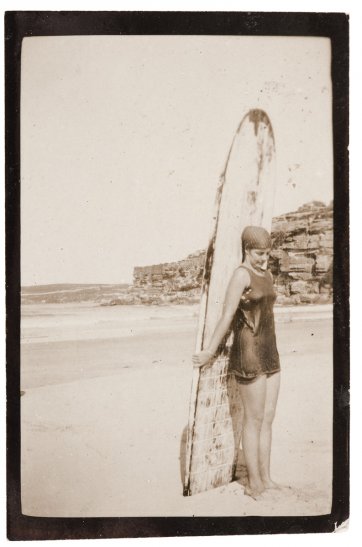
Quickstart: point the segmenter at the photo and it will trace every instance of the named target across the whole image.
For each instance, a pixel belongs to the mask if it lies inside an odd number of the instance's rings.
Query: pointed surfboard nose
[[[251,109],[246,116],[249,120],[254,126],[254,130],[255,136],[257,135],[260,127],[260,124],[262,124],[268,128],[268,129],[271,133],[272,138],[274,141],[274,136],[272,126],[269,118],[267,114],[263,110],[259,109]]]

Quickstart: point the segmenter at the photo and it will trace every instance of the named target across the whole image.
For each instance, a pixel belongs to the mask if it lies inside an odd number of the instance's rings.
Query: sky
[[[274,215],[295,210],[312,199],[329,203],[333,198],[333,168],[330,61],[330,41],[324,38],[293,37],[158,36],[26,37],[22,49],[21,102],[21,285],[56,283],[119,283],[132,281],[133,267],[182,259],[192,252],[206,247],[210,233],[216,189],[236,130],[243,116],[252,108],[262,108],[267,112],[274,129],[276,144],[277,182]]]

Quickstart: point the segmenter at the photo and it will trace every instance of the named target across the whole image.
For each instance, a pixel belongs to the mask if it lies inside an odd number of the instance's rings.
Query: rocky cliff
[[[134,292],[143,300],[151,299],[156,301],[181,303],[186,302],[198,302],[202,280],[205,257],[205,251],[201,250],[189,255],[186,259],[176,262],[134,268],[133,279],[133,284]]]
[[[326,206],[321,202],[313,202],[303,205],[299,210],[273,218],[272,233],[273,246],[269,266],[274,276],[278,304],[327,303],[332,301],[333,281],[332,277],[333,259],[333,205]],[[201,250],[190,255],[182,261],[134,268],[133,285],[123,296],[112,304],[148,303],[157,304],[170,302],[181,303],[198,301],[204,266],[205,251]]]
[[[273,218],[272,231],[273,248],[269,266],[274,276],[275,284],[278,296],[277,302],[282,304],[317,303],[332,302],[333,282],[333,205],[326,206],[320,202],[312,202],[300,207],[297,211]]]

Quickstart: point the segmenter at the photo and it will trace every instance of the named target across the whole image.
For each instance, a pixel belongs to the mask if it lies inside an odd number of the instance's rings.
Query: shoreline
[[[142,336],[151,333],[157,335],[159,329],[176,334],[179,330],[188,332],[196,337],[199,314],[199,304],[157,306],[139,305],[108,307],[85,304],[68,304],[29,304],[22,307],[21,340],[21,347],[33,344],[101,339],[113,339]],[[333,317],[333,306],[328,304],[287,307],[281,306],[274,307],[275,323],[289,323],[297,321],[311,321],[321,319],[329,319]]]
[[[26,303],[21,303],[21,309],[28,309],[35,306],[43,307],[48,306],[62,307],[99,308],[118,308],[120,309],[129,307],[139,309],[178,308],[182,308],[191,307],[196,308],[199,306],[199,302],[194,302],[190,303],[186,302],[180,303],[171,302],[160,305],[144,304],[140,303],[136,304],[126,304],[114,306],[105,306],[95,302],[81,301],[83,302],[66,302]],[[291,310],[296,312],[305,310],[328,311],[333,312],[333,302],[327,302],[322,304],[310,303],[311,304],[304,303],[292,305],[282,304],[274,304],[274,312],[281,312],[281,310]]]

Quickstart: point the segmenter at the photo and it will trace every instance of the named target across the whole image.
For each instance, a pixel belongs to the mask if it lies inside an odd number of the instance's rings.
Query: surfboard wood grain
[[[242,119],[234,137],[218,187],[215,202],[214,223],[206,255],[201,295],[196,352],[207,347],[216,325],[221,316],[226,289],[233,272],[241,264],[241,233],[246,225],[262,226],[270,231],[272,218],[275,187],[275,145],[272,127],[267,115],[263,110],[255,109],[249,111]],[[241,436],[243,410],[238,385],[233,375],[228,373],[232,335],[228,333],[220,345],[211,366],[193,369],[186,451],[186,461],[184,495],[191,495],[229,483],[234,478]]]

